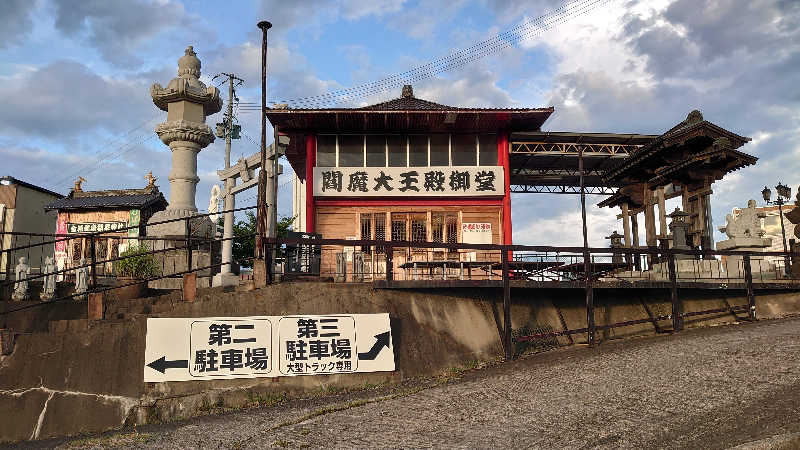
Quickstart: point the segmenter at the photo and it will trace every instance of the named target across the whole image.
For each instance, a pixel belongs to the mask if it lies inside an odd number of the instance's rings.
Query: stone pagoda
[[[197,173],[197,158],[200,151],[215,140],[214,132],[205,123],[207,117],[220,111],[222,106],[219,91],[216,87],[206,85],[199,80],[201,72],[201,63],[190,45],[178,62],[178,76],[172,79],[165,88],[157,83],[152,85],[150,91],[154,104],[160,109],[167,112],[167,120],[156,126],[155,131],[164,144],[168,145],[172,153],[172,164],[168,177],[170,185],[170,196],[168,208],[153,215],[148,224],[198,215],[195,201],[196,187],[199,180]],[[148,235],[153,236],[181,239],[186,237],[186,221],[182,220],[163,224],[148,225]],[[209,238],[214,226],[207,217],[190,219],[190,234]]]

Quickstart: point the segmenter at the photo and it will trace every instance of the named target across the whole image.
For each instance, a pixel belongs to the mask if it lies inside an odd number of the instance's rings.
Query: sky
[[[215,2],[168,0],[5,0],[0,13],[0,136],[0,172],[67,195],[78,175],[85,177],[84,190],[145,187],[144,175],[151,170],[168,199],[170,154],[152,130],[167,117],[153,105],[148,89],[154,83],[166,84],[176,75],[177,60],[191,44],[202,62],[202,82],[217,85],[216,72],[232,72],[246,81],[236,89],[241,102],[260,102],[260,20],[269,20],[268,101],[278,103],[344,89],[402,73],[562,8],[560,0],[425,0],[335,0]],[[740,149],[759,158],[757,165],[733,173],[713,185],[712,208],[716,228],[733,207],[744,207],[751,198],[759,201],[762,187],[783,182],[797,192],[800,173],[800,2],[789,0],[605,0],[541,31],[518,36],[515,44],[454,69],[413,82],[416,97],[450,105],[468,107],[555,107],[555,112],[542,130],[660,134],[686,118],[691,109],[700,109],[707,120],[753,140]],[[516,193],[512,198],[514,243],[537,245],[581,245],[579,196]],[[224,163],[224,140],[218,139],[198,155],[198,209],[207,209],[210,189]],[[622,228],[614,210],[595,207],[602,197],[587,197],[590,245],[608,245],[604,237]],[[233,143],[232,160],[257,152],[260,133],[258,112],[238,110],[243,137]],[[360,106],[399,97],[400,87],[342,100],[337,106]],[[285,174],[280,177],[279,216],[291,215],[291,167],[284,161]],[[237,206],[255,204],[255,192],[237,195]],[[212,127],[221,120],[222,113],[207,118]]]

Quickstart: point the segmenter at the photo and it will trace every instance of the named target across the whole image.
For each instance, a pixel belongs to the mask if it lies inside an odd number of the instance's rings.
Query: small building
[[[56,221],[56,214],[46,212],[43,206],[63,197],[63,195],[9,176],[5,176],[0,179],[0,234],[0,251],[11,248],[40,243],[43,239],[42,235],[52,234]],[[29,264],[36,273],[40,268],[45,256],[50,256],[50,252],[42,252],[43,247],[39,246],[10,254],[6,252],[0,253],[0,278],[4,279],[13,272],[18,256],[27,256]]]
[[[101,259],[115,258],[130,245],[136,245],[138,237],[146,235],[146,223],[153,214],[166,208],[167,202],[151,176],[149,185],[142,189],[133,189],[90,191],[82,191],[80,178],[67,197],[52,202],[43,207],[46,211],[57,211],[57,220],[54,227],[57,235],[71,237],[69,240],[57,242],[55,246],[56,263],[59,269],[69,268],[79,264],[81,258],[90,258],[91,254],[89,239],[81,236],[90,233],[103,233],[95,242],[96,258]]]

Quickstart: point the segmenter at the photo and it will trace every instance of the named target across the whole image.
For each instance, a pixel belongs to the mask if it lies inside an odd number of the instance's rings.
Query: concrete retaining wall
[[[501,291],[489,289],[392,291],[372,290],[369,286],[314,283],[286,283],[248,292],[226,292],[220,288],[201,290],[195,303],[181,302],[179,293],[127,302],[108,302],[104,321],[90,322],[79,320],[54,322],[50,332],[18,336],[14,353],[0,359],[0,441],[13,441],[103,431],[120,426],[181,419],[199,414],[213,406],[238,407],[284,392],[301,392],[330,386],[351,387],[369,383],[396,382],[408,377],[433,374],[472,360],[487,360],[502,355],[494,309],[502,316]],[[390,314],[397,371],[385,373],[157,383],[143,383],[146,317],[191,317],[351,313],[385,313]],[[514,290],[513,294],[512,321],[515,328],[523,327],[561,329],[559,310],[570,329],[586,326],[583,290],[575,289]],[[667,290],[599,290],[594,291],[598,324],[648,317],[639,299],[644,298],[655,315],[670,313]],[[685,312],[747,303],[743,292],[681,290]],[[800,311],[800,293],[760,292],[757,299],[759,317],[774,317]],[[599,333],[602,339],[654,333],[653,325],[649,323]],[[734,321],[734,316],[729,313],[689,320],[686,327]],[[575,342],[585,342],[585,335],[575,335]]]

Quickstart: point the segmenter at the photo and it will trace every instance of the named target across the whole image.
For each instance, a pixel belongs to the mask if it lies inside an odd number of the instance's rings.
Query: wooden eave
[[[617,181],[624,178],[647,179],[641,175],[636,173],[644,168],[646,173],[649,170],[655,171],[654,167],[676,162],[676,155],[671,154],[676,151],[683,151],[685,159],[685,153],[690,153],[699,146],[705,149],[716,139],[726,137],[734,150],[749,142],[750,138],[744,137],[724,129],[710,122],[704,120],[694,124],[684,125],[685,121],[652,141],[649,145],[644,146],[614,168],[606,172],[603,178],[607,182]]]

